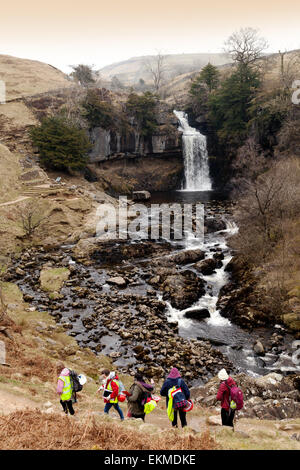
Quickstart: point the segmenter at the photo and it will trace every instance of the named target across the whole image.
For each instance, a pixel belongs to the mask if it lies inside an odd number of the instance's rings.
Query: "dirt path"
[[[22,396],[2,390],[0,390],[0,414],[5,414],[5,415],[18,410],[23,410],[27,408],[35,409],[40,406],[34,401]]]
[[[22,196],[15,200],[6,202],[5,203],[1,203],[0,206],[1,207],[10,205],[15,204],[22,201],[30,198],[30,196]]]
[[[225,428],[221,426],[207,424],[207,418],[210,414],[201,414],[196,409],[196,413],[191,412],[187,418],[188,422],[188,426],[196,432],[204,432],[208,427],[212,435],[223,448],[234,449],[296,449],[300,450],[300,442],[291,439],[294,433],[298,434],[300,430],[300,420],[278,421],[251,420],[243,418],[236,421],[234,434],[230,428]],[[15,411],[29,409],[33,410],[38,408],[48,413],[63,413],[58,401],[54,399],[49,402],[37,402],[27,397],[18,394],[17,389],[14,393],[0,388],[0,415],[6,415]],[[75,420],[81,421],[90,417],[95,416],[99,418],[103,417],[103,411],[99,410],[98,404],[98,400],[91,399],[88,408],[80,407],[80,400],[75,407]],[[172,428],[164,409],[158,409],[146,417],[146,424],[153,425],[163,430]],[[115,422],[119,424],[119,417],[114,409],[110,413],[110,418],[114,418]],[[122,409],[126,417],[126,407],[122,405]],[[180,430],[180,419],[178,425]]]

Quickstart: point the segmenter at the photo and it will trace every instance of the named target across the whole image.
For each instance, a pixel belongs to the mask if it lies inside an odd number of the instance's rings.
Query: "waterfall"
[[[180,124],[179,130],[183,132],[182,140],[183,142],[184,170],[185,180],[183,189],[189,191],[208,191],[212,189],[212,186],[209,174],[208,155],[207,150],[206,137],[197,130],[189,126],[187,114],[181,111],[173,110]]]

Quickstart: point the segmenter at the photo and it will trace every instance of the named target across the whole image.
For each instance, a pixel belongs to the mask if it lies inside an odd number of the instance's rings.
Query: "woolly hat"
[[[177,379],[175,378],[180,378],[181,376],[177,368],[175,367],[173,367],[170,372],[168,376],[168,378]]]
[[[222,381],[227,380],[229,377],[225,369],[223,367],[223,369],[219,371],[218,376],[218,378]]]

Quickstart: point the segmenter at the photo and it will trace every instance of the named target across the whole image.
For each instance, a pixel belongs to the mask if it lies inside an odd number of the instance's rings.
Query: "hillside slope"
[[[209,62],[217,66],[230,62],[230,60],[226,54],[218,53],[215,54],[205,53],[193,54],[174,54],[166,55],[163,62],[163,66],[166,80],[178,75],[195,70],[199,70]],[[151,77],[147,69],[146,63],[150,61],[155,61],[155,56],[142,56],[140,57],[134,57],[127,60],[106,66],[100,70],[101,77],[105,79],[110,79],[115,76],[121,81],[123,85],[132,85],[142,79],[147,83],[151,82]]]
[[[42,62],[18,58],[6,55],[0,55],[0,80],[4,81],[6,86],[6,101],[28,96],[34,94],[43,93],[51,90],[70,87],[72,84],[64,73],[52,66]]]

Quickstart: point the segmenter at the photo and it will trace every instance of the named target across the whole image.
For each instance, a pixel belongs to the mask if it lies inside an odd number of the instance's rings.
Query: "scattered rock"
[[[212,416],[208,417],[207,421],[209,425],[218,426],[222,426],[222,423],[221,418],[218,414],[218,416]]]
[[[127,282],[124,278],[120,277],[111,277],[113,278],[109,278],[107,281],[109,284],[116,285],[119,287],[126,287],[127,283]]]

